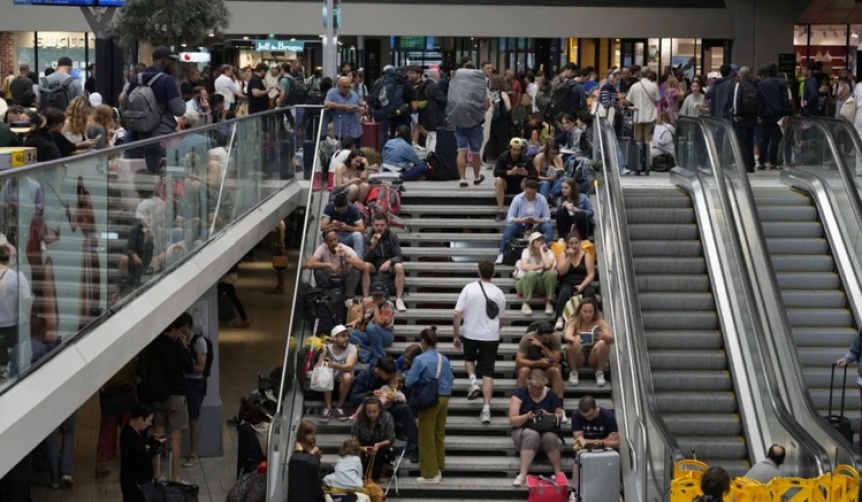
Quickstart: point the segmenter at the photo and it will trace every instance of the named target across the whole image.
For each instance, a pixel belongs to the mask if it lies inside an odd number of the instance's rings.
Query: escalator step
[[[698,228],[696,224],[687,224],[660,225],[648,224],[629,224],[628,229],[631,240],[647,240],[652,239],[675,240],[696,240],[700,237]]]
[[[688,370],[692,371],[705,370],[725,370],[727,367],[727,358],[726,353],[722,350],[702,351],[682,350],[650,350],[649,355],[650,367],[656,370],[661,370],[665,369],[669,370],[682,371]]]
[[[655,274],[660,274],[671,273],[683,275],[684,274],[706,274],[706,266],[703,257],[676,257],[672,258],[662,257],[634,257],[634,265],[636,276]]]
[[[851,325],[838,327],[792,327],[792,333],[798,347],[834,347],[838,346],[843,347],[849,347],[857,333],[853,327]]]
[[[677,436],[677,441],[684,452],[689,452],[693,447],[697,453],[698,458],[729,459],[748,458],[748,449],[745,441],[742,436],[714,436],[714,437],[695,435],[691,436]]]
[[[817,221],[808,222],[790,221],[783,220],[781,221],[764,221],[762,225],[764,232],[764,236],[767,240],[777,238],[790,238],[794,239],[805,238],[824,238],[822,225]]]
[[[662,414],[678,412],[685,413],[695,410],[704,413],[736,413],[737,409],[736,397],[732,392],[710,391],[671,391],[661,392],[657,390],[656,397],[658,407]]]
[[[779,221],[785,221],[806,222],[818,220],[817,211],[814,206],[809,205],[807,206],[778,206],[758,207],[758,213],[762,222]],[[760,204],[759,199],[756,203]]]
[[[839,290],[816,290],[812,291],[800,290],[787,290],[782,292],[782,297],[784,302],[785,308],[837,309],[843,309],[847,307],[847,299],[845,293]]]
[[[703,251],[701,241],[674,241],[655,240],[651,241],[632,241],[631,246],[633,256],[646,256],[689,257],[703,257]]]
[[[697,371],[681,371],[652,369],[653,381],[656,392],[664,392],[678,395],[680,399],[691,403],[691,407],[675,409],[675,411],[690,412],[702,410],[697,406],[700,402],[697,392],[712,392],[731,391],[733,387],[731,376],[729,372],[725,370]],[[727,411],[722,402],[717,411]],[[735,405],[730,411],[735,410]]]
[[[777,272],[778,287],[782,290],[790,289],[813,290],[836,290],[841,288],[841,281],[839,275],[834,272]]]
[[[696,223],[696,219],[694,211],[690,208],[674,209],[662,208],[664,209],[642,210],[635,210],[627,211],[626,215],[626,219],[629,224],[647,224],[662,225],[687,224]]]
[[[651,311],[642,313],[643,323],[644,329],[654,329],[658,330],[665,329],[690,330],[708,330],[719,329],[719,322],[716,312],[712,311],[699,312],[677,311]]]
[[[823,238],[807,238],[803,239],[783,238],[767,239],[767,248],[770,253],[790,255],[824,255],[830,253],[829,245],[827,240]]]
[[[717,330],[687,331],[684,333],[674,330],[663,331],[659,330],[650,330],[645,333],[646,340],[649,350],[676,349],[687,350],[720,350],[725,346],[721,332]]]
[[[787,315],[791,326],[827,327],[828,326],[833,327],[850,326],[854,325],[855,320],[851,311],[847,309],[803,309],[793,308],[787,310]]]
[[[691,310],[696,311],[715,310],[715,301],[712,293],[706,292],[645,292],[640,294],[640,302],[642,311],[657,310]]]
[[[693,292],[707,293],[711,291],[710,282],[708,276],[704,275],[679,275],[665,274],[655,275],[639,274],[636,280],[638,289],[641,293],[654,292],[684,292],[695,293]]]
[[[830,255],[772,255],[771,259],[776,272],[782,272],[786,271],[790,272],[797,271],[820,272],[832,272],[836,269],[833,259]]]
[[[643,209],[647,212],[663,209],[669,209],[692,208],[691,200],[685,196],[657,196],[654,194],[640,195],[626,190],[624,202],[627,213],[634,211],[627,211],[630,209],[636,210]]]
[[[688,414],[669,414],[664,416],[664,420],[670,430],[676,435],[705,435],[716,436],[720,435],[729,436],[738,436],[743,433],[740,419],[737,414],[722,414],[690,413]]]

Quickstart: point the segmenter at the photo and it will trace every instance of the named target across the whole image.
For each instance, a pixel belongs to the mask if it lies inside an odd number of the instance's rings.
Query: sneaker
[[[523,485],[524,481],[524,477],[523,477],[519,475],[512,481],[512,485],[515,487],[520,487]]]
[[[334,413],[332,409],[325,409],[322,414],[320,418],[320,422],[323,423],[327,423],[334,417]]]
[[[468,397],[467,395],[468,400],[474,400],[482,395],[482,390],[478,383],[470,386],[468,393]]]
[[[505,220],[507,216],[507,214],[503,211],[499,211],[496,216],[495,219],[496,222],[501,222]]]
[[[473,182],[474,185],[478,185],[482,183],[485,179],[485,177],[484,175],[480,175],[478,179],[474,179]]]
[[[549,302],[545,304],[545,309],[544,311],[546,315],[553,315],[555,311],[554,306]]]
[[[70,488],[73,486],[74,482],[72,476],[69,474],[64,474],[61,478],[61,483],[64,488]]]
[[[402,312],[406,311],[407,309],[406,305],[405,304],[401,298],[397,298],[399,299],[396,299],[396,307],[397,311]]]
[[[562,317],[559,317],[555,325],[555,331],[562,331],[562,330],[564,326],[564,322]]]
[[[569,495],[568,502],[577,502],[577,496],[574,490]]]
[[[569,423],[569,417],[564,413],[561,418],[560,421],[561,424],[565,424]]]
[[[603,371],[597,371],[595,375],[596,377],[596,382],[597,386],[602,387],[606,385],[606,380]]]
[[[579,385],[579,375],[577,371],[571,371],[569,374],[569,378],[568,380],[570,384],[570,385],[575,386]]]
[[[465,188],[469,186],[468,182],[464,180],[463,180],[459,183],[459,187],[461,188]]]
[[[340,408],[336,408],[334,411],[335,418],[340,421],[344,421],[348,420],[349,416]]]
[[[561,472],[556,474],[555,473],[554,479],[557,485],[562,486],[567,486],[568,484],[568,480],[567,475]]]
[[[483,410],[480,414],[479,419],[481,423],[486,424],[490,424],[491,420],[491,415],[490,410]]]
[[[187,460],[183,463],[183,467],[192,467],[196,466],[199,462],[199,457],[195,455],[196,456],[191,456],[187,458]]]
[[[422,477],[416,478],[416,484],[438,484],[442,481],[442,477],[440,473],[431,478],[426,478]]]
[[[503,253],[499,253],[495,260],[495,264],[502,264],[503,262]]]
[[[627,169],[623,169],[620,174],[622,175],[620,176],[628,176],[634,173],[631,170]]]
[[[521,310],[523,314],[528,315],[532,315],[533,312],[530,306],[529,306],[526,302],[522,304],[522,306]]]
[[[50,487],[53,489],[60,489],[61,485],[58,483],[52,483],[54,482],[50,483]]]

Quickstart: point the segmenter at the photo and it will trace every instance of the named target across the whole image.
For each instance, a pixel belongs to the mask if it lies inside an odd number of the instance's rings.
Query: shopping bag
[[[324,363],[319,366],[315,367],[311,374],[310,386],[311,390],[319,392],[328,392],[333,390],[335,378],[333,369],[329,367],[327,363]]]

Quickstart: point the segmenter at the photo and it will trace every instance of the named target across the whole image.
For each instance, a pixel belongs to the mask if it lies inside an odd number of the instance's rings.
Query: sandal
[[[512,485],[516,487],[520,487],[522,486],[524,482],[524,478],[520,475],[519,475],[512,481]]]

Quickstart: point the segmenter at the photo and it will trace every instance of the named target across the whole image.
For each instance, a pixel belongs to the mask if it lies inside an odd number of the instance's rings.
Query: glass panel
[[[672,48],[672,39],[661,39],[661,55],[660,78],[663,80],[666,76],[670,75],[670,67],[672,63],[672,57],[674,54]]]
[[[660,55],[659,56],[660,46],[660,40],[656,38],[652,38],[648,40],[647,59],[647,64],[648,68],[658,74],[659,70],[660,60],[659,61]]]
[[[189,130],[160,138],[0,173],[0,335],[0,365],[9,366],[10,380],[0,380],[0,393],[26,374],[42,355],[86,333],[87,327],[104,316],[113,314],[122,304],[153,283],[234,222],[289,183],[304,163],[295,146],[316,134],[321,107],[305,107],[294,110],[281,110]]]
[[[688,78],[689,82],[694,79],[696,68],[696,57],[695,59],[696,50],[695,43],[696,39],[673,39],[672,47],[673,49],[672,66],[682,68],[683,72]]]
[[[858,59],[857,54],[862,46],[862,25],[850,25],[850,38],[848,46],[848,69],[851,75],[857,75]]]

